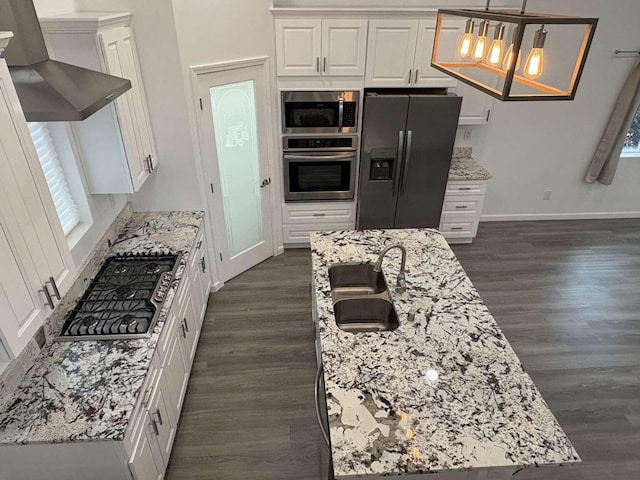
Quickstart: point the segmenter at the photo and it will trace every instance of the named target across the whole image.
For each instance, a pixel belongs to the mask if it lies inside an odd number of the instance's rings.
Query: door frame
[[[269,195],[271,218],[271,225],[272,247],[274,257],[284,252],[282,231],[281,208],[282,176],[275,160],[278,156],[273,127],[278,124],[274,116],[275,110],[273,100],[277,96],[273,87],[270,62],[268,56],[262,56],[245,59],[189,66],[191,85],[192,103],[197,127],[194,134],[194,138],[197,144],[195,151],[195,161],[197,173],[202,180],[200,188],[208,218],[206,233],[209,239],[210,253],[216,267],[212,274],[213,279],[212,290],[217,291],[225,284],[220,279],[218,266],[219,262],[219,250],[215,243],[213,232],[214,218],[213,197],[210,193],[209,184],[215,182],[215,177],[211,169],[206,167],[204,160],[205,156],[203,138],[207,133],[199,114],[200,104],[199,85],[201,76],[209,74],[254,67],[262,67],[262,80],[264,84],[265,108],[264,128],[267,142],[266,161],[268,173],[272,180]]]

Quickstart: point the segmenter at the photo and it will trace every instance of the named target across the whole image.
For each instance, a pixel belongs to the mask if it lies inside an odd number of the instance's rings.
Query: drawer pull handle
[[[182,335],[185,340],[187,336],[186,333],[184,323],[183,324],[182,321],[180,326],[182,331]]]
[[[156,420],[151,419],[151,420],[150,424],[153,429],[153,432],[155,436],[159,436],[159,432],[158,427],[155,421]]]
[[[451,230],[463,230],[463,227],[451,227]]]
[[[189,332],[189,330],[186,317],[184,318],[183,319],[183,324],[186,332]]]
[[[147,407],[150,399],[150,396],[152,388],[150,387],[148,387],[145,392],[143,398],[142,403],[142,407],[145,408]]]
[[[160,411],[157,407],[155,411],[155,412],[152,413],[152,419],[153,421],[161,426],[163,425],[163,422]]]
[[[466,209],[469,207],[465,205],[456,205],[455,208],[458,209]]]
[[[458,190],[463,191],[467,191],[472,190],[472,187],[459,187]]]
[[[45,306],[48,306],[53,311],[55,307],[52,298],[46,285],[43,285],[43,289],[39,291],[45,294],[46,300]]]
[[[316,217],[326,216],[326,213],[314,213],[313,216]]]
[[[196,250],[199,250],[201,248],[203,240],[202,239],[197,243]]]

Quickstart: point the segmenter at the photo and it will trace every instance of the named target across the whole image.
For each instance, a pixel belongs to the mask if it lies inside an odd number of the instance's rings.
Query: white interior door
[[[273,255],[273,247],[269,193],[271,186],[268,157],[267,124],[268,120],[267,87],[265,83],[264,65],[232,69],[200,75],[198,81],[201,104],[200,119],[200,133],[204,168],[210,184],[209,209],[211,213],[217,265],[221,281],[226,281]]]

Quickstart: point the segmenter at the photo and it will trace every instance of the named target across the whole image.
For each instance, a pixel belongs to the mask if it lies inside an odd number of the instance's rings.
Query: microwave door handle
[[[313,161],[320,160],[346,160],[353,159],[356,157],[355,153],[347,153],[349,154],[329,155],[295,155],[287,154],[284,156],[285,160]]]
[[[339,105],[338,110],[338,132],[342,131],[343,126],[344,114],[344,99],[343,97],[339,97],[338,101]]]
[[[397,192],[401,170],[401,165],[404,155],[404,131],[398,131],[398,139],[397,152],[394,169],[392,189],[392,196],[395,197]]]

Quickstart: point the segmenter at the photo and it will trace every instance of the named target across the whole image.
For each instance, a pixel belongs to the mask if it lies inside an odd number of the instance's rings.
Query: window
[[[632,121],[624,143],[623,154],[629,154],[633,156],[640,155],[640,107],[639,107]]]
[[[80,217],[78,207],[70,191],[69,186],[62,170],[51,134],[45,123],[29,122],[28,126],[32,138],[59,218],[64,234],[67,235],[77,226],[80,221]]]

